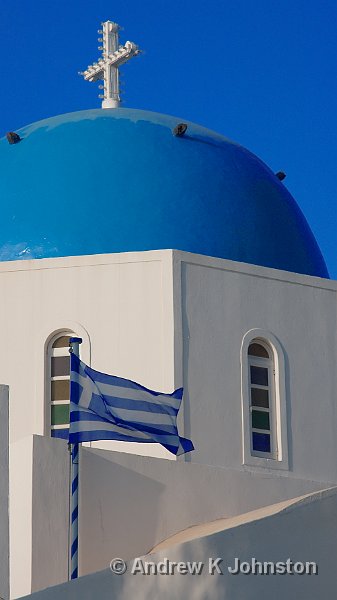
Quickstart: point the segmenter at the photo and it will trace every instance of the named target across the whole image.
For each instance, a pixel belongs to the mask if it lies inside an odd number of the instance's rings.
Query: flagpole
[[[70,544],[69,553],[70,575],[70,580],[78,578],[78,508],[79,486],[79,444],[70,444],[71,464],[71,489],[70,512]],[[79,347],[82,342],[82,338],[72,337],[69,340],[69,352],[79,357]]]

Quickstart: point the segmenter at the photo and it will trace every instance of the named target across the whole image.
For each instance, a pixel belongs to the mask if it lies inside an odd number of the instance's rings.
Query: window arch
[[[70,389],[70,367],[69,338],[75,335],[73,332],[60,332],[50,339],[47,349],[47,412],[47,432],[50,436],[64,439],[68,439],[69,421]]]
[[[276,337],[269,332],[256,329],[248,332],[243,339],[241,351],[242,385],[242,414],[243,436],[243,464],[273,468],[288,469],[287,429],[285,383],[284,357],[282,348]]]

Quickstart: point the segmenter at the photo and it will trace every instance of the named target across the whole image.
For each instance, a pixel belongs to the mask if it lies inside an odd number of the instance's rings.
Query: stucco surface
[[[196,469],[190,489],[159,461],[164,479],[157,472],[143,471],[124,463],[113,467],[108,464],[89,475],[105,490],[100,507],[90,492],[86,493],[93,525],[83,532],[87,545],[96,549],[83,557],[85,570],[103,568],[122,539],[125,555],[132,551],[125,535],[113,536],[113,524],[121,531],[124,517],[114,521],[110,499],[118,503],[120,514],[124,514],[124,505],[130,502],[130,515],[134,509],[130,499],[142,489],[144,498],[144,525],[136,523],[132,542],[141,554],[170,535],[203,519],[210,520],[224,517],[223,506],[226,497],[226,508],[243,512],[260,505],[262,489],[270,502],[308,492],[312,482],[337,482],[336,457],[337,415],[335,405],[337,347],[336,330],[336,282],[214,258],[169,250],[149,252],[73,257],[0,263],[0,326],[3,342],[0,351],[0,380],[9,384],[11,392],[10,512],[12,590],[16,596],[31,592],[32,565],[43,564],[44,538],[39,534],[40,554],[32,558],[32,516],[39,508],[33,505],[32,435],[48,433],[49,406],[46,402],[46,344],[55,331],[70,330],[83,337],[82,358],[94,368],[138,381],[149,388],[170,392],[183,385],[185,389],[183,408],[179,421],[181,434],[193,440],[196,450],[171,465],[189,462]],[[255,327],[271,331],[279,340],[285,355],[287,420],[289,451],[289,470],[281,474],[271,467],[256,470],[242,464],[241,345],[245,333]],[[116,472],[131,490],[127,503],[103,477],[111,471]],[[209,475],[213,469],[241,471],[239,479],[226,481]],[[17,377],[16,352],[11,341],[20,337],[23,360]],[[172,497],[181,507],[178,512],[165,502],[166,484],[170,490],[179,485]],[[302,487],[294,489],[285,479],[303,481]],[[159,457],[158,447],[148,447],[142,451]],[[105,533],[99,520],[100,510],[104,516]],[[49,575],[46,568],[37,577]],[[117,441],[111,448],[122,450]],[[186,510],[185,496],[192,509]],[[128,452],[140,452],[134,445]],[[53,489],[53,484],[46,476],[45,481]],[[198,507],[198,494],[202,501]]]
[[[149,552],[155,545],[185,528],[217,519],[232,517],[271,504],[326,487],[323,483],[287,477],[247,472],[241,470],[215,468],[205,465],[189,464],[103,451],[82,449],[81,489],[82,505],[80,515],[81,540],[80,567],[81,575],[104,568],[114,556],[121,556],[126,559]]]
[[[149,552],[155,545],[186,528],[223,518],[229,519],[276,502],[293,498],[326,487],[323,483],[293,478],[211,467],[206,465],[189,464],[96,449],[82,448],[80,466],[80,515],[79,519],[80,537],[80,575],[104,569],[115,555],[126,559]],[[65,441],[34,436],[32,551],[32,589],[40,589],[67,580],[68,488],[68,451]]]
[[[0,385],[0,479],[1,483],[0,488],[0,597],[4,600],[8,600],[9,596],[9,391],[8,387],[4,385]]]
[[[315,600],[319,598],[332,598],[336,596],[337,588],[335,569],[337,557],[337,540],[332,523],[336,522],[337,516],[336,489],[316,494],[275,514],[170,548],[142,559],[159,562],[165,559],[172,561],[201,561],[206,563],[206,567],[200,575],[156,575],[130,574],[134,561],[128,561],[128,572],[124,575],[114,575],[108,570],[84,577],[74,582],[60,586],[32,595],[31,599],[52,600],[61,596],[66,600],[80,597],[84,600],[98,597],[102,600],[130,600],[135,597],[145,600],[193,598],[197,600],[254,600],[261,597],[270,597],[276,600]],[[318,569],[317,575],[231,575],[227,569],[233,566],[235,556],[242,561],[251,561],[253,557],[260,561],[285,561],[289,558],[294,562],[316,562]],[[223,574],[208,574],[208,561],[210,557],[223,559],[221,566]]]
[[[0,327],[3,343],[0,349],[0,380],[9,384],[11,392],[10,449],[10,471],[11,589],[14,597],[30,592],[32,581],[32,514],[34,509],[32,494],[32,434],[49,435],[50,410],[48,388],[46,381],[48,340],[57,332],[72,331],[83,338],[81,353],[83,360],[100,370],[133,379],[150,388],[171,392],[174,388],[174,340],[171,251],[152,253],[114,255],[0,263]],[[25,359],[20,362],[20,378],[17,369],[17,350],[11,341],[15,338],[20,339],[21,351]],[[157,445],[151,445],[146,452],[165,455],[165,449],[158,453]],[[44,479],[53,488],[52,472]],[[41,569],[37,577],[44,577],[50,567]],[[59,564],[63,574],[63,558]],[[51,557],[48,547],[45,555]]]
[[[67,580],[68,576],[69,488],[70,460],[68,447],[63,441],[34,435],[33,450],[33,471],[32,476],[33,484],[32,522],[32,591],[41,589],[47,585],[56,585],[61,580]]]
[[[150,554],[155,554],[172,547],[178,545],[211,535],[249,523],[262,519],[286,510],[291,509],[294,505],[298,506],[300,503],[310,501],[317,496],[310,493],[299,497],[273,504],[245,513],[237,515],[233,517],[224,518],[198,525],[193,526],[181,531],[158,544],[151,550]],[[322,490],[318,492],[320,497],[326,490]],[[332,489],[337,490],[334,486]]]
[[[181,337],[183,341],[184,403],[184,424],[186,437],[192,436],[196,451],[187,456],[188,461],[241,468],[243,460],[242,424],[243,376],[248,378],[248,371],[243,375],[241,349],[244,337],[251,330],[263,330],[268,342],[268,332],[278,340],[284,360],[285,370],[284,392],[280,401],[286,409],[287,417],[286,423],[289,464],[289,472],[300,478],[324,481],[337,481],[337,422],[336,399],[337,328],[336,309],[337,300],[335,283],[326,285],[310,278],[289,276],[276,271],[256,268],[241,269],[239,265],[222,269],[221,261],[177,253],[176,260],[181,259]]]

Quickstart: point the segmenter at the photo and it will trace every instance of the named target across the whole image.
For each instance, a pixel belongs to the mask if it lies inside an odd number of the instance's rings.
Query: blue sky
[[[131,40],[139,44],[145,52],[122,68],[125,85],[124,105],[172,114],[207,126],[244,145],[261,158],[274,170],[283,170],[288,174],[285,183],[305,214],[322,250],[332,277],[337,279],[337,187],[336,182],[337,146],[337,4],[336,0],[216,0],[154,0],[118,2],[103,0],[60,0],[56,2],[41,0],[6,0],[0,8],[1,93],[0,135],[34,121],[56,114],[100,106],[97,85],[84,82],[76,73],[98,57],[97,30],[102,20],[110,19],[122,24],[121,41]]]

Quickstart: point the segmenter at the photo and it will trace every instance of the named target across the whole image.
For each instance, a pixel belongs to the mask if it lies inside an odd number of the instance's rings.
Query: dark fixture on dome
[[[13,132],[8,132],[6,135],[7,139],[10,145],[11,144],[16,144],[21,141],[21,139],[19,135],[17,133]]]
[[[280,171],[275,174],[277,178],[281,181],[282,181],[286,178],[286,174],[282,171]]]
[[[188,127],[188,125],[184,123],[179,123],[173,130],[173,135],[177,137],[183,136],[185,133]]]

